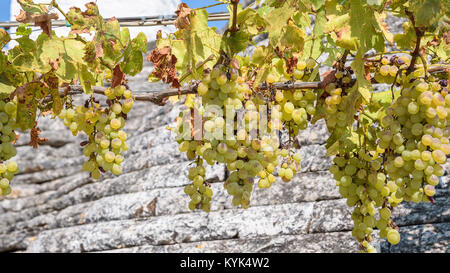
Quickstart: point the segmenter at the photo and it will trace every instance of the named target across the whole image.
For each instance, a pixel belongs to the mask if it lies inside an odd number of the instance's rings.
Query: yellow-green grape
[[[104,157],[105,161],[109,163],[113,162],[115,158],[115,154],[113,152],[109,151],[106,153],[105,153]]]
[[[305,69],[307,65],[305,61],[301,60],[300,59],[297,63],[296,69],[297,68],[299,70],[303,70]]]
[[[207,94],[208,90],[208,86],[204,83],[200,83],[197,88],[197,91],[200,96],[205,96]]]
[[[114,91],[114,95],[117,97],[119,97],[123,95],[126,89],[125,86],[121,85],[120,85],[116,87],[115,87]]]
[[[132,93],[131,90],[125,90],[123,94],[124,98],[126,99],[130,99],[132,97]]]
[[[121,123],[119,119],[114,118],[114,119],[111,120],[110,125],[112,129],[116,130],[120,128],[121,128]]]
[[[111,172],[116,175],[120,175],[122,172],[122,168],[121,166],[117,164],[113,164]]]
[[[276,82],[277,78],[274,76],[276,75],[270,74],[266,77],[266,82],[269,84],[271,84],[275,82]]]
[[[395,245],[399,243],[400,241],[400,235],[397,230],[393,229],[390,229],[387,233],[387,239],[389,243]]]
[[[316,65],[316,61],[314,59],[310,58],[306,61],[306,67],[309,69],[313,69]]]
[[[379,72],[382,76],[386,76],[389,75],[390,70],[390,66],[386,65],[382,65],[384,66],[381,66]]]
[[[16,173],[18,170],[18,166],[17,162],[13,161],[9,161],[8,163],[7,161],[6,167],[8,171],[12,173]]]
[[[117,115],[121,113],[122,111],[122,107],[119,103],[115,103],[111,106],[111,110]]]

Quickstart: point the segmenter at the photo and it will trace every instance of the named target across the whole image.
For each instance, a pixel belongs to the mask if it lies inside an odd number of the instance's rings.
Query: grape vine
[[[14,39],[5,31],[0,29],[0,45],[2,49],[14,40],[15,46],[0,53],[0,194],[11,194],[10,182],[19,169],[15,161],[3,162],[15,156],[16,130],[31,130],[31,142],[35,148],[42,141],[37,130],[38,116],[59,117],[75,136],[82,131],[88,139],[80,144],[87,159],[81,168],[97,180],[105,171],[120,176],[127,146],[127,133],[122,129],[135,100],[147,101],[162,105],[167,102],[184,104],[173,128],[180,151],[192,162],[187,176],[191,182],[183,190],[190,198],[188,209],[209,212],[214,194],[206,177],[206,165],[225,164],[229,173],[223,187],[232,197],[232,205],[248,209],[254,187],[268,188],[278,180],[289,182],[301,169],[300,145],[297,136],[311,124],[324,120],[328,129],[327,156],[334,157],[330,169],[341,195],[352,209],[353,235],[359,243],[359,251],[376,252],[372,243],[375,229],[392,244],[399,244],[400,234],[391,214],[395,207],[402,202],[432,202],[450,150],[449,137],[450,94],[448,94],[450,39],[450,7],[447,1],[421,0],[372,1],[366,0],[334,0],[314,1],[276,0],[256,1],[258,9],[242,8],[238,0],[219,0],[229,6],[231,21],[223,34],[208,26],[208,12],[204,9],[191,9],[184,3],[178,6],[175,33],[157,33],[156,47],[146,58],[155,67],[147,79],[151,82],[161,81],[170,85],[173,89],[151,94],[133,94],[127,85],[127,77],[141,72],[147,48],[147,38],[141,33],[132,39],[127,28],[121,28],[116,18],[103,19],[95,3],[87,3],[84,11],[76,7],[64,12],[54,0],[47,4],[37,4],[30,0],[17,0],[23,9],[16,19],[23,24],[18,28]],[[72,31],[65,37],[58,37],[51,28],[51,20],[59,18],[54,9],[62,14]],[[403,18],[402,33],[392,34],[386,19],[389,15]],[[31,30],[26,23],[41,27],[42,33],[34,40],[30,39]],[[82,93],[88,96],[83,105],[76,105],[72,96]],[[260,45],[255,42],[261,37],[267,37],[267,43]],[[84,33],[91,33],[91,38],[85,38]],[[320,68],[330,69],[321,74]]]

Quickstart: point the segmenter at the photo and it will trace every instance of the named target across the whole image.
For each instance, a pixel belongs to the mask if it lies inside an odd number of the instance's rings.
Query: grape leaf
[[[351,66],[355,73],[357,81],[355,85],[356,87],[357,85],[358,92],[359,92],[366,102],[370,102],[371,96],[373,89],[372,84],[368,80],[366,77],[366,71],[364,65],[363,56],[363,52],[360,48],[357,53],[355,57],[355,59],[352,63]]]
[[[96,82],[94,77],[86,65],[78,63],[76,67],[78,71],[77,72],[79,80],[84,92],[87,94],[92,94],[92,86],[94,86]]]
[[[55,72],[56,76],[62,81],[70,84],[75,77],[76,75],[76,68],[71,59],[66,53],[65,53],[61,55],[61,57],[58,68]]]
[[[66,54],[76,63],[85,64],[84,58],[85,46],[83,42],[73,39],[68,39],[64,40],[64,46]]]
[[[282,3],[280,7],[273,10],[268,14],[266,19],[268,23],[267,30],[269,34],[269,39],[272,44],[275,48],[278,44],[282,35],[283,27],[287,23],[288,19],[292,16],[295,10],[292,7],[292,0],[287,0]]]
[[[289,21],[287,26],[285,28],[284,32],[281,37],[280,42],[281,45],[287,47],[293,48],[296,51],[303,51],[304,41],[306,34],[298,27],[297,27],[293,21]]]
[[[62,40],[55,35],[53,35],[52,38],[48,38],[39,45],[38,54],[40,60],[45,64],[50,64],[52,68],[57,69],[59,65],[59,61],[61,57],[62,54],[65,53],[64,44]]]
[[[247,8],[238,13],[237,18],[237,24],[240,28],[241,29],[245,29],[246,32],[251,35],[255,35],[257,34],[265,28],[267,24],[266,20],[258,14],[255,10],[250,8]]]
[[[14,85],[11,84],[9,80],[4,74],[0,74],[0,94],[8,94],[12,93],[15,89]]]
[[[9,35],[5,30],[0,28],[0,48],[3,48],[11,39]]]
[[[363,5],[362,1],[358,0],[351,0],[350,18],[350,22],[351,36],[359,39],[360,45],[364,52],[374,47],[373,36],[381,34],[377,33],[374,26],[379,24],[376,19],[374,13],[371,8],[366,5]]]
[[[17,109],[16,122],[21,130],[26,130],[34,127],[36,117],[37,103],[35,98],[37,93],[46,93],[44,84],[40,82],[30,82],[26,84],[18,87],[17,87],[13,93],[9,96],[12,98],[17,95]]]
[[[450,10],[448,5],[450,5],[448,1],[434,0],[412,0],[409,7],[412,11],[414,15],[415,23],[417,27],[427,27],[435,25],[443,15],[443,12]]]
[[[34,0],[17,0],[17,1],[23,10],[30,13],[44,14],[48,13],[48,9],[42,4],[36,4],[32,1]]]

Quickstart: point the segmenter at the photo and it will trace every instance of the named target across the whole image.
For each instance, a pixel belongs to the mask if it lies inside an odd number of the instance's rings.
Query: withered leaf
[[[177,18],[175,22],[175,27],[178,29],[186,29],[189,27],[190,23],[189,15],[191,14],[192,10],[192,9],[187,6],[188,5],[184,3],[180,3],[178,6],[177,10],[175,12],[178,17]]]
[[[177,75],[176,68],[177,59],[175,55],[172,55],[170,47],[166,46],[166,47],[154,49],[150,54],[147,59],[150,63],[151,61],[154,65],[154,69],[152,73],[154,76],[162,80],[163,82],[168,83],[174,88],[180,88],[181,86]]]
[[[35,126],[30,130],[30,147],[31,145],[35,149],[39,147],[37,146],[48,140],[48,138],[44,138],[40,137],[40,135],[41,131],[39,127],[37,127],[37,122],[35,122]]]

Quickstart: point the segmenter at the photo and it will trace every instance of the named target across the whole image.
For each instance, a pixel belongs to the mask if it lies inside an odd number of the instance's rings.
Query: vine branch
[[[192,85],[187,85],[179,89],[168,89],[157,91],[140,92],[134,96],[137,101],[144,101],[151,102],[158,105],[164,105],[166,98],[177,95],[196,94],[197,92],[197,84],[190,84]],[[270,85],[263,83],[258,86],[257,89],[262,90],[268,90],[272,88],[280,90],[284,90],[319,89],[323,89],[322,81],[310,82],[276,82]],[[83,89],[81,85],[70,85],[68,86],[59,88],[59,93],[61,97],[68,95],[75,95],[84,93]],[[448,65],[443,65],[441,66],[433,66],[428,69],[428,73],[448,72],[450,69]],[[104,91],[109,87],[93,86],[93,94],[104,95]]]
[[[230,29],[230,33],[232,34],[237,31],[237,12],[239,1],[240,0],[231,0],[231,4],[233,5],[232,25]]]
[[[414,28],[416,36],[416,45],[414,51],[411,53],[412,57],[410,65],[407,70],[407,74],[409,74],[414,71],[414,68],[417,58],[420,57],[420,47],[422,36],[424,35],[424,31],[423,31],[415,25],[415,20],[412,12],[411,12],[406,9],[405,10],[406,14],[409,18]]]

